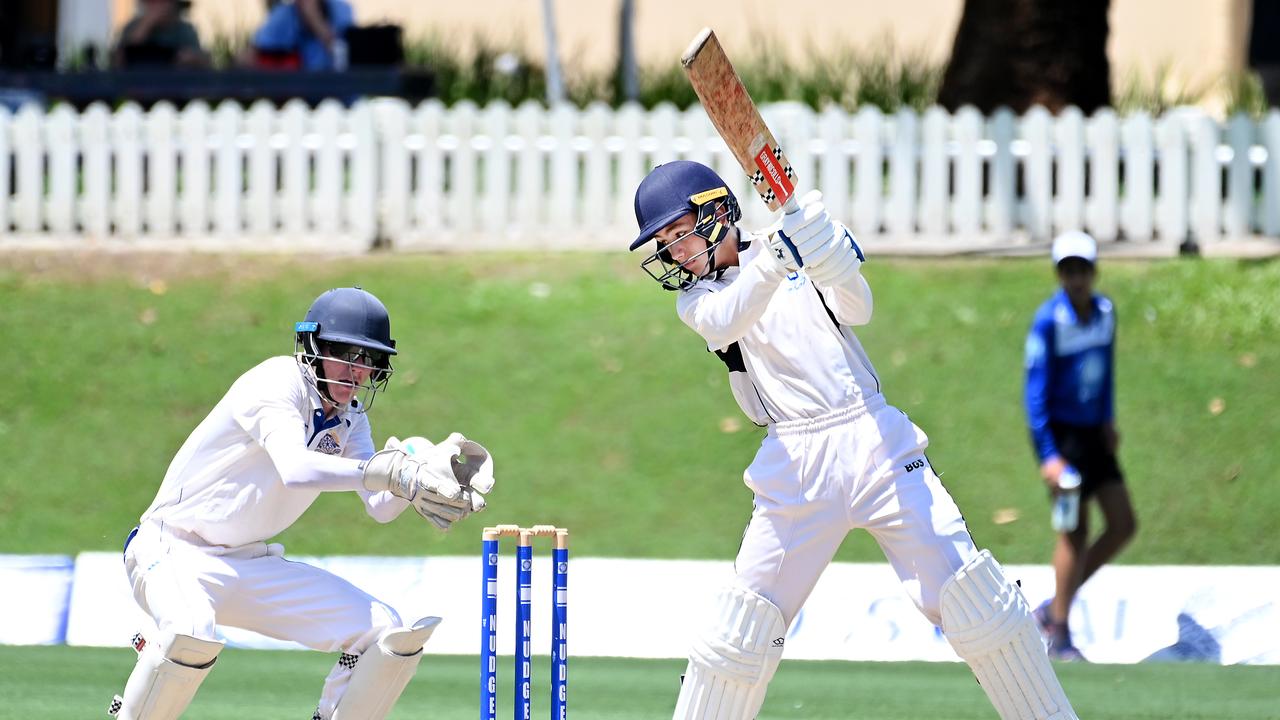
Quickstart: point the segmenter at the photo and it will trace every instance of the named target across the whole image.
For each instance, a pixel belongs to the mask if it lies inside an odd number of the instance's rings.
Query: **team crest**
[[[332,433],[325,433],[321,438],[316,448],[318,452],[331,455],[341,455],[342,448]]]

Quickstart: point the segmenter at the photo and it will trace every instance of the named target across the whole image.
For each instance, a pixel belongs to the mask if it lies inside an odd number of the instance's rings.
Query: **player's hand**
[[[797,212],[784,215],[781,228],[774,234],[776,241],[781,243],[792,257],[796,266],[805,268],[822,262],[828,258],[831,251],[830,244],[836,233],[836,229],[821,199],[821,192],[816,190],[808,193],[798,201],[800,208]]]
[[[840,284],[847,278],[857,273],[863,261],[863,257],[852,234],[843,224],[835,223],[836,232],[825,247],[822,261],[815,261],[806,265],[805,271],[811,280],[822,285],[831,286]]]
[[[1120,442],[1120,436],[1113,423],[1107,423],[1103,425],[1103,434],[1104,444],[1110,454],[1114,455],[1118,451],[1118,447]]]
[[[1051,492],[1055,494],[1059,491],[1059,479],[1067,466],[1065,461],[1060,455],[1053,455],[1042,463],[1040,467],[1040,473],[1046,485]]]
[[[442,530],[447,530],[451,524],[485,508],[484,494],[494,487],[493,460],[486,448],[458,433],[453,433],[437,446],[421,436],[401,440],[390,438],[384,451],[402,452],[401,466],[397,471],[401,475],[412,474],[412,488],[405,488],[398,492],[393,486],[386,489],[411,502],[419,514]]]

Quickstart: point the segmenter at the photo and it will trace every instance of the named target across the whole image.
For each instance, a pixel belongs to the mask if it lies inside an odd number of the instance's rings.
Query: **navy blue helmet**
[[[377,392],[384,389],[393,371],[389,357],[396,354],[395,341],[391,338],[389,315],[386,308],[377,297],[359,287],[331,289],[320,295],[311,305],[304,320],[295,324],[295,355],[320,393],[328,400],[333,401],[329,384],[341,384],[363,392],[363,397],[350,403],[351,410],[366,411]],[[351,382],[325,377],[323,362],[326,358],[354,367],[370,370],[367,384],[358,386]]]
[[[658,166],[646,176],[637,189],[634,204],[639,233],[629,246],[634,251],[652,239],[663,228],[688,213],[695,213],[694,233],[707,241],[707,249],[695,257],[706,255],[708,259],[707,267],[709,272],[715,269],[714,255],[716,247],[726,238],[729,226],[740,219],[741,213],[735,196],[721,177],[711,168],[695,161],[679,160]],[[640,264],[652,277],[669,290],[687,289],[699,279],[673,259],[664,247],[660,246]],[[686,264],[695,258],[688,258]]]

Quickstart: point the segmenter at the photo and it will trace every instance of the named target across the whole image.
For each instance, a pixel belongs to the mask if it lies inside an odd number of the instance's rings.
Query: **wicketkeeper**
[[[782,655],[787,629],[848,532],[863,527],[875,537],[915,605],[945,633],[954,650],[972,669],[1002,719],[1070,720],[1076,717],[1051,666],[1026,600],[987,550],[977,550],[959,510],[926,458],[927,436],[882,396],[880,379],[852,328],[871,321],[873,295],[860,270],[865,256],[847,227],[831,219],[816,192],[800,201],[801,211],[786,215],[778,226],[757,234],[738,228],[739,204],[722,179],[706,165],[679,160],[659,166],[644,179],[636,192],[635,209],[640,231],[630,248],[657,244],[642,265],[663,287],[676,292],[676,311],[725,365],[733,393],[744,413],[767,433],[743,480],[754,493],[754,507],[735,563],[736,581],[718,595],[718,611],[694,640],[674,715],[676,719],[748,720],[756,717]]]
[[[156,498],[125,542],[124,560],[135,600],[154,622],[134,640],[139,657],[122,695],[112,703],[112,714],[126,720],[172,720],[183,713],[224,647],[216,628],[224,624],[341,655],[323,684],[315,720],[376,720],[386,717],[416,670],[425,643],[441,619],[429,616],[407,625],[392,608],[343,579],[316,567],[285,559],[282,545],[267,542],[296,521],[322,492],[354,492],[371,518],[386,524],[410,506],[441,531],[486,506],[483,495],[494,486],[492,460],[484,447],[455,433],[435,447],[420,437],[402,443],[392,437],[381,452],[375,450],[366,411],[393,374],[390,358],[397,353],[386,308],[375,296],[359,288],[339,288],[322,293],[295,328],[295,355],[270,358],[242,375],[188,438],[171,462]]]

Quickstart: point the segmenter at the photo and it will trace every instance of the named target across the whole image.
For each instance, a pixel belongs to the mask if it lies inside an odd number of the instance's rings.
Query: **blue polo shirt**
[[[1031,438],[1041,463],[1058,453],[1050,428],[1050,421],[1085,426],[1103,425],[1113,419],[1114,346],[1116,326],[1114,306],[1108,297],[1095,293],[1092,299],[1093,312],[1087,322],[1081,322],[1064,289],[1060,289],[1036,311],[1025,345],[1025,376],[1024,399]]]

